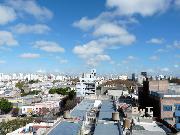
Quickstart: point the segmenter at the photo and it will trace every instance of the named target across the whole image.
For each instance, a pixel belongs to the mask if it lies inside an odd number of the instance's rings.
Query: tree
[[[12,110],[13,106],[11,102],[8,102],[8,100],[3,98],[1,99],[0,100],[0,109],[3,113],[7,114],[8,113]]]
[[[20,88],[18,89],[22,90],[25,83],[26,82],[22,82],[18,81],[20,82],[16,83],[15,87]]]
[[[68,96],[70,100],[74,99],[75,95],[76,97],[76,92],[73,90],[69,92],[68,95]]]

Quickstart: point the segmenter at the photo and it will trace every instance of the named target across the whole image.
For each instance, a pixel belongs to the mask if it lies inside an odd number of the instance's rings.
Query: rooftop
[[[79,131],[80,127],[81,126],[77,123],[75,123],[67,122],[64,121],[62,122],[58,125],[57,124],[56,128],[55,128],[47,135],[77,135]]]
[[[180,97],[180,93],[173,90],[168,90],[163,92],[161,91],[151,91],[150,94],[154,96],[161,97],[173,97],[171,98],[175,97],[173,98],[178,97]]]
[[[83,100],[82,102],[75,107],[71,113],[71,116],[74,117],[79,118],[80,120],[80,122],[78,123],[66,122],[64,121],[58,124],[48,135],[58,135],[56,134],[61,135],[77,135],[78,131],[79,132],[81,125],[82,124],[80,124],[85,117],[87,111],[88,111],[92,108],[94,104],[94,100]]]
[[[113,104],[113,102],[109,100],[105,100],[103,101],[102,102],[102,103],[99,115],[99,120],[111,120],[112,116],[112,112],[116,111],[115,110]]]
[[[94,100],[84,100],[79,104],[77,105],[71,113],[72,118],[73,117],[77,117],[81,119],[79,120],[83,120],[86,114],[86,112],[90,111],[91,107],[92,109],[94,105]]]
[[[110,124],[97,124],[96,128],[95,129],[94,135],[120,135],[119,132],[118,126],[117,123],[112,123]]]

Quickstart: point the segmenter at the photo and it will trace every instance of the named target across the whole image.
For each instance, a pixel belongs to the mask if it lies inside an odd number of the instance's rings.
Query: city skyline
[[[180,20],[180,0],[152,0],[144,3],[143,0],[137,0],[131,3],[125,0],[118,1],[116,0],[105,0],[99,1],[91,0],[87,1],[79,0],[74,1],[60,0],[54,0],[53,2],[48,0],[29,1],[19,0],[15,1],[9,0],[2,0],[0,3],[0,15],[2,16],[0,19],[0,66],[1,72],[35,72],[41,69],[48,72],[83,72],[90,68],[96,68],[98,72],[103,73],[107,72],[122,73],[137,73],[142,71],[146,71],[153,74],[171,74],[179,76],[180,62],[180,27],[178,27]]]

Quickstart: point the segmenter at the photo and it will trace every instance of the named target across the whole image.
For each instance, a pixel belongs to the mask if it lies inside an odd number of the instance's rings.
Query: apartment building
[[[88,95],[97,93],[96,92],[96,71],[97,70],[93,69],[92,68],[91,73],[84,74],[83,72],[82,76],[78,79],[80,80],[76,85],[76,92],[78,97]]]
[[[164,92],[155,92],[151,91],[150,94],[150,100],[153,105],[154,109],[154,116],[163,120],[167,122],[173,126],[177,129],[180,129],[180,93],[178,93],[174,91],[168,90],[170,91]]]

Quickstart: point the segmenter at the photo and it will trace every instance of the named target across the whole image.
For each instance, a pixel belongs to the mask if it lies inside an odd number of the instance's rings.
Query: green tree
[[[20,88],[18,89],[22,90],[25,83],[26,82],[22,82],[18,81],[20,82],[16,83],[15,87]]]
[[[76,92],[73,90],[69,92],[68,95],[68,96],[70,100],[74,99],[75,95],[76,97]]]
[[[7,114],[8,113],[12,110],[13,106],[11,102],[8,102],[8,100],[3,98],[1,99],[0,100],[0,109],[3,113]]]

